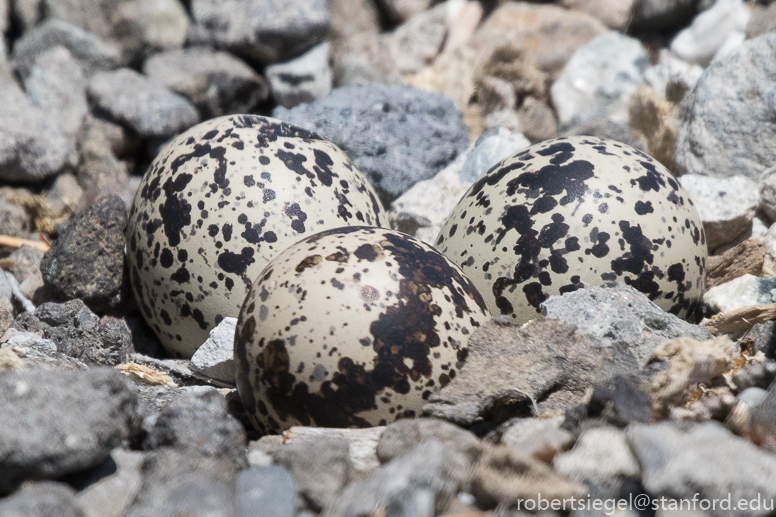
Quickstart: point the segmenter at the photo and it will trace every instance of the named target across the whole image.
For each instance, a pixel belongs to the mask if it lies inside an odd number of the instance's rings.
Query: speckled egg
[[[665,167],[644,153],[616,141],[584,136],[550,140],[534,145],[494,166],[471,187],[445,222],[436,241],[437,248],[463,269],[482,293],[493,313],[511,315],[518,324],[537,317],[540,303],[550,296],[612,281],[621,281],[636,288],[665,310],[688,319],[697,318],[705,285],[706,238],[698,213],[687,193]]]
[[[335,427],[364,427],[385,424],[404,417],[417,416],[429,395],[452,380],[468,355],[468,338],[491,314],[474,285],[447,258],[427,244],[400,232],[371,227],[348,227],[321,232],[290,247],[274,259],[260,275],[245,300],[236,326],[235,349],[238,392],[254,427],[263,433],[277,433],[295,425]]]
[[[339,148],[310,131],[276,120],[254,115],[234,115],[214,119],[197,125],[168,143],[147,171],[135,196],[127,230],[130,279],[137,302],[145,319],[169,352],[179,356],[190,356],[206,340],[209,331],[225,317],[236,317],[253,281],[272,258],[287,247],[307,236],[326,229],[351,225],[383,225],[387,223],[383,208],[370,184]]]

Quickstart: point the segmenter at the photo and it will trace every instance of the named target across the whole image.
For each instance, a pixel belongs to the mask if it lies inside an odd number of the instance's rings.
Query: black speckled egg
[[[134,294],[144,317],[169,352],[179,356],[190,356],[206,340],[209,331],[225,317],[236,317],[252,282],[274,256],[294,242],[322,230],[349,225],[383,225],[387,223],[383,208],[370,184],[339,148],[312,132],[276,120],[254,115],[235,115],[213,119],[195,126],[168,143],[152,164],[142,180],[131,210],[127,232],[130,276]]]
[[[584,136],[548,140],[532,146],[494,166],[471,187],[445,222],[436,241],[437,248],[464,270],[481,292],[493,313],[511,315],[518,324],[538,316],[540,303],[550,296],[612,281],[621,281],[636,288],[665,310],[688,319],[697,318],[705,285],[706,238],[699,216],[688,194],[665,167],[644,153],[616,141]]]
[[[396,231],[366,227],[348,227],[321,232],[294,245],[277,256],[259,276],[245,300],[236,326],[235,351],[238,391],[251,422],[261,433],[277,433],[295,425],[334,427],[364,427],[385,424],[404,417],[418,416],[427,396],[453,379],[468,354],[468,338],[490,315],[485,303],[473,284],[444,255],[417,239]]]

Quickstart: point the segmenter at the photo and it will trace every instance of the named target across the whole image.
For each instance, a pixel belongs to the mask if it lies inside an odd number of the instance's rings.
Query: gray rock
[[[598,418],[611,425],[618,427],[625,427],[632,423],[649,423],[652,419],[652,402],[645,390],[644,383],[636,376],[616,375],[595,385],[586,409],[587,417]]]
[[[698,64],[705,67],[714,59],[724,56],[746,39],[746,29],[752,14],[742,0],[716,0],[711,8],[701,13],[695,17],[690,26],[679,32],[671,42],[670,50],[686,62]]]
[[[685,26],[689,23],[698,10],[698,0],[640,0],[635,3],[630,27],[650,32],[669,32]]]
[[[761,351],[767,358],[776,359],[776,321],[770,321],[768,322],[754,325],[750,331],[748,337],[754,340],[754,351],[759,352]]]
[[[488,130],[460,156],[443,170],[430,179],[418,182],[393,202],[391,213],[400,230],[433,245],[441,227],[462,196],[476,179],[483,175],[495,164],[530,145],[524,137],[505,128],[498,127]]]
[[[75,25],[56,19],[49,19],[31,29],[15,42],[13,54],[17,69],[22,77],[26,77],[31,71],[38,56],[50,49],[57,46],[64,46],[80,64],[85,74],[90,75],[99,70],[109,70],[119,67],[123,62],[120,49],[116,46],[101,39],[96,35],[86,31]]]
[[[505,428],[500,438],[500,442],[519,454],[526,455],[550,464],[556,455],[570,447],[574,442],[574,436],[568,431],[559,427],[563,422],[563,416],[548,418],[518,418],[511,420],[504,424]]]
[[[274,449],[270,453],[275,464],[285,467],[292,475],[296,483],[299,497],[298,507],[306,507],[314,511],[318,512],[332,503],[350,478],[349,447],[347,441],[332,439],[322,439],[288,444]]]
[[[134,194],[130,192],[128,180],[129,176],[127,164],[117,159],[114,149],[119,144],[113,139],[116,135],[110,135],[109,124],[93,117],[88,117],[85,125],[80,144],[81,156],[77,171],[78,182],[84,187],[86,200],[98,200],[105,195],[116,194],[127,206],[131,206]],[[112,128],[120,127],[111,124]]]
[[[11,347],[16,349],[23,348],[30,348],[37,352],[47,354],[58,351],[58,347],[52,340],[43,338],[41,334],[34,332],[29,332],[19,331],[14,328],[9,328],[0,339],[2,343],[6,348]]]
[[[643,485],[652,496],[691,500],[696,493],[700,499],[730,500],[729,507],[725,508],[718,504],[716,511],[711,509],[711,515],[728,516],[748,516],[765,515],[771,513],[761,508],[743,508],[738,505],[739,501],[757,499],[766,502],[776,497],[776,457],[763,451],[751,443],[732,434],[717,422],[709,421],[683,429],[669,422],[652,425],[632,425],[626,432],[627,439],[641,467]]]
[[[96,73],[89,82],[88,89],[90,98],[96,106],[114,120],[127,126],[142,137],[163,139],[171,137],[196,124],[199,120],[199,115],[195,107],[183,97],[170,91],[165,87],[128,68],[113,71]]]
[[[237,492],[240,511],[240,517],[291,517],[295,514],[296,486],[293,478],[285,468],[278,466],[265,466],[263,467],[256,467],[240,472],[237,479]]]
[[[463,115],[453,102],[440,94],[427,92],[407,87],[393,88],[376,83],[370,85],[338,88],[323,100],[291,109],[279,107],[272,112],[274,117],[315,131],[342,148],[355,164],[370,180],[386,204],[401,194],[418,181],[431,177],[455,159],[469,145],[468,131],[463,121]]]
[[[313,102],[323,99],[330,93],[332,86],[332,73],[329,63],[329,54],[330,46],[329,42],[324,42],[298,57],[286,62],[268,66],[265,70],[265,74],[270,84],[273,96],[277,103],[286,108],[291,108],[300,104]]]
[[[465,364],[449,384],[430,396],[429,401],[423,409],[423,414],[445,419],[465,427],[482,422],[495,426],[513,417],[559,413],[581,401],[584,394],[605,372],[615,369],[613,350],[604,343],[598,343],[576,332],[573,327],[554,320],[535,320],[524,327],[518,327],[503,319],[493,319],[474,332],[469,341],[469,354]]]
[[[23,313],[14,321],[14,327],[20,331],[37,332],[45,335],[56,344],[58,352],[80,360],[89,365],[114,366],[125,361],[131,350],[131,337],[126,327],[121,320],[107,316],[101,319],[95,315],[79,298],[65,303],[44,303],[32,312]]]
[[[770,360],[754,361],[748,363],[732,375],[731,379],[738,393],[751,389],[767,389],[773,382],[776,377],[776,361]]]
[[[584,122],[605,111],[610,119],[620,122],[627,122],[627,112],[630,98],[638,86],[644,82],[644,73],[649,65],[649,56],[639,40],[625,36],[615,31],[610,31],[597,37],[579,49],[567,63],[551,88],[551,94],[560,124],[566,124],[573,120]]]
[[[371,515],[380,508],[389,508],[392,515],[411,515],[419,517],[431,517],[444,510],[447,503],[458,491],[460,484],[458,480],[462,464],[456,452],[447,448],[440,442],[434,439],[428,439],[414,447],[412,450],[377,470],[366,479],[349,484],[323,511],[322,517],[355,517],[365,515]]]
[[[46,287],[60,300],[82,299],[87,306],[102,313],[116,311],[125,307],[130,297],[128,279],[124,264],[124,251],[125,245],[124,232],[127,222],[126,206],[116,195],[104,196],[93,205],[79,212],[43,257],[41,269]]]
[[[76,495],[76,499],[79,505],[84,511],[84,517],[122,517],[124,513],[140,490],[142,479],[140,470],[145,454],[141,452],[118,449],[114,449],[106,463],[113,468],[111,473],[90,484]]]
[[[171,90],[185,97],[195,105],[205,120],[229,114],[251,112],[254,107],[268,97],[268,87],[266,81],[245,63],[226,52],[216,51],[203,47],[196,47],[169,51],[151,56],[143,65],[143,71],[149,78],[162,84]]]
[[[3,101],[0,105],[0,180],[7,182],[36,182],[60,172],[69,156],[71,147],[67,137],[61,132],[55,120],[42,110],[33,105],[14,81],[7,79],[0,79],[0,97]]]
[[[675,156],[678,172],[723,177],[742,175],[756,181],[764,170],[776,163],[776,148],[772,144],[776,136],[776,123],[772,122],[775,108],[771,99],[775,95],[772,78],[776,75],[776,62],[769,58],[776,52],[776,33],[771,32],[744,43],[728,55],[712,63],[701,77],[694,91],[692,102],[681,123],[677,139]],[[750,96],[749,92],[761,92]]]
[[[679,178],[679,182],[690,195],[703,223],[709,250],[714,250],[723,245],[732,241],[751,227],[759,201],[757,184],[745,176],[733,176],[725,178],[716,178],[695,174],[685,174]]]
[[[0,499],[0,515],[8,517],[22,517],[26,516],[45,517],[90,517],[85,514],[76,500],[74,489],[65,483],[53,482],[30,482],[23,484],[20,489],[5,499]]]
[[[79,162],[76,148],[76,140],[88,113],[85,78],[77,61],[67,49],[61,46],[56,46],[38,55],[31,70],[24,83],[26,93],[31,103],[53,117],[62,133],[70,140],[70,155],[69,163],[75,166]]]
[[[556,472],[573,481],[585,484],[593,496],[600,499],[619,498],[634,491],[639,486],[640,468],[630,449],[623,432],[610,426],[586,430],[581,434],[572,450],[554,457],[553,466]]]
[[[748,404],[751,408],[751,422],[748,437],[753,443],[769,449],[772,453],[776,451],[776,387],[771,386],[762,400],[757,400],[758,394],[751,394],[755,400],[750,400]]]
[[[763,172],[759,180],[759,201],[758,208],[772,220],[776,220],[776,167],[771,167]]]
[[[266,1],[262,0],[191,0],[191,14],[195,25],[189,37],[191,41],[229,50],[255,63],[272,63],[285,61],[298,56],[318,44],[324,41],[329,30],[330,20],[325,0]]]
[[[6,493],[24,479],[51,479],[90,468],[105,460],[112,449],[132,437],[138,429],[137,396],[127,379],[115,370],[92,369],[84,372],[59,372],[43,370],[30,370],[17,373],[9,371],[0,372],[0,434],[0,470],[4,473],[0,480],[0,493]]]
[[[750,274],[746,274],[726,283],[713,287],[705,293],[703,298],[704,302],[712,312],[727,312],[744,307],[757,304],[768,304],[774,302],[774,291],[776,287],[776,278],[761,278]]]
[[[532,144],[553,138],[557,135],[558,126],[555,116],[554,110],[546,104],[532,97],[527,97],[516,112],[521,132]]]
[[[425,440],[432,439],[437,440],[448,448],[466,456],[472,464],[476,462],[482,450],[483,446],[479,439],[472,433],[443,420],[430,418],[419,418],[417,419],[403,419],[387,426],[380,437],[377,446],[377,456],[382,463],[387,463],[409,452],[416,446]]]
[[[210,331],[208,339],[197,350],[191,358],[189,368],[194,372],[229,385],[235,385],[234,346],[234,336],[237,319],[232,317],[226,317],[214,328]]]
[[[552,296],[541,305],[542,312],[547,318],[557,320],[576,327],[578,334],[588,337],[607,349],[611,349],[620,362],[630,371],[637,371],[644,365],[656,347],[662,343],[678,337],[689,337],[700,341],[711,339],[711,335],[705,328],[688,323],[671,314],[665,312],[652,302],[643,294],[631,287],[618,283],[579,290],[559,296]]]
[[[26,238],[29,234],[31,227],[30,219],[24,207],[7,202],[7,195],[8,189],[0,189],[0,234],[16,237]]]
[[[452,11],[450,2],[443,2],[426,11],[417,14],[383,37],[383,42],[395,61],[398,71],[402,74],[414,74],[419,72],[424,68],[432,64],[442,49],[448,29],[448,21],[451,17]]]
[[[143,443],[144,449],[151,450],[166,447],[174,448],[189,456],[198,456],[228,459],[238,468],[244,468],[247,464],[245,453],[245,429],[228,413],[224,397],[217,390],[209,390],[201,394],[189,394],[175,399],[157,416],[144,424],[147,433]]]
[[[214,458],[191,457],[175,450],[163,449],[148,454],[144,460],[141,469],[143,476],[141,489],[130,507],[124,515],[128,517],[147,517],[167,515],[175,515],[191,517],[237,517],[239,513],[237,499],[237,484],[235,470],[231,462]]]
[[[147,53],[181,47],[185,40],[189,24],[187,13],[182,3],[178,0],[96,0],[82,3],[78,0],[45,0],[46,17],[60,19],[82,28],[119,47],[126,61],[138,61]]]

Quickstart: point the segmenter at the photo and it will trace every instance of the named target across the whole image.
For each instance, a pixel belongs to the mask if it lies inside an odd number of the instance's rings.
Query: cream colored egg
[[[225,317],[236,317],[251,283],[273,257],[290,245],[307,236],[326,229],[356,224],[382,226],[387,222],[382,206],[370,184],[339,148],[312,132],[276,120],[254,115],[232,115],[203,122],[173,139],[156,158],[143,178],[133,203],[127,233],[130,276],[135,296],[144,317],[169,353],[188,357],[206,340],[209,331]]]
[[[613,281],[623,282],[636,288],[665,310],[688,319],[697,318],[705,286],[706,240],[701,220],[688,194],[664,166],[644,153],[616,141],[584,136],[550,140],[530,147],[496,165],[471,187],[445,222],[436,241],[437,248],[463,269],[482,293],[493,313],[511,315],[518,324],[538,316],[540,304],[550,296]]]
[[[294,245],[275,258],[262,273],[247,296],[237,323],[235,346],[238,389],[244,406],[255,428],[263,433],[278,433],[294,425],[340,427],[384,425],[403,417],[418,416],[428,396],[454,378],[466,359],[468,338],[490,315],[477,290],[458,268],[433,248],[405,234],[382,228],[350,227],[321,232]]]

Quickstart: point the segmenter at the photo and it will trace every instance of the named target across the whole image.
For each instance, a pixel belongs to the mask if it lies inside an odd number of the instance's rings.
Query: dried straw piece
[[[761,304],[748,306],[724,313],[717,314],[707,321],[701,324],[714,335],[730,334],[746,330],[759,323],[764,323],[771,320],[776,319],[776,303],[772,304]]]

